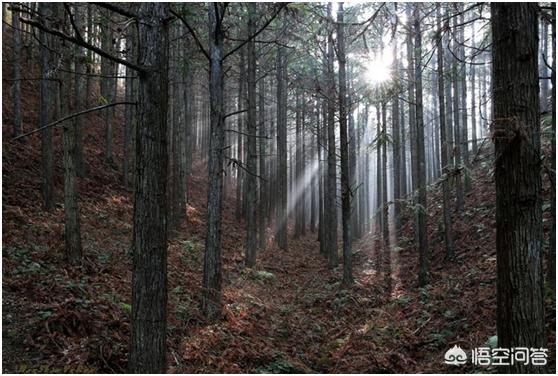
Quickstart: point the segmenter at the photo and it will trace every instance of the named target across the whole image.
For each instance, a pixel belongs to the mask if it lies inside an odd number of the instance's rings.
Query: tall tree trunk
[[[109,108],[104,110],[105,116],[105,159],[107,163],[112,164],[113,162],[113,113],[111,108]],[[110,11],[104,9],[101,14],[102,22],[104,30],[102,34],[102,41],[101,46],[104,51],[111,52],[113,51],[112,33],[110,26]],[[112,78],[101,78],[101,94],[107,104],[112,102]],[[104,76],[111,76],[113,71],[112,67],[113,63],[109,59],[102,57],[101,60],[101,74]]]
[[[302,235],[302,228],[304,227],[303,220],[303,210],[304,201],[302,197],[302,192],[306,187],[303,186],[303,180],[304,178],[302,170],[302,106],[300,89],[297,88],[296,92],[295,125],[295,148],[294,157],[295,155],[294,164],[294,179],[291,179],[293,193],[291,196],[294,201],[294,214],[295,226],[294,237],[297,238]]]
[[[133,108],[127,105],[125,109],[124,130],[123,164],[122,167],[123,172],[122,179],[123,187],[128,188],[129,180],[129,162],[130,158],[129,154],[130,148],[132,129],[132,114]],[[125,92],[126,101],[133,101],[133,79],[129,77],[132,75],[132,70],[128,67],[126,67]],[[128,58],[130,57],[134,58],[134,48],[135,44],[134,41],[133,28],[128,28],[126,35],[126,50]]]
[[[464,204],[463,169],[462,137],[461,128],[463,127],[462,120],[460,117],[460,108],[461,104],[459,92],[459,85],[461,81],[459,78],[458,65],[459,65],[457,59],[453,55],[452,71],[453,93],[453,108],[454,142],[455,165],[456,167],[455,173],[456,201],[456,211],[459,212],[463,210]],[[454,15],[453,20],[453,30],[458,29],[458,17]],[[460,48],[457,41],[453,40],[453,50],[458,52]]]
[[[415,91],[415,84],[414,51],[413,34],[411,30],[407,35],[406,48],[408,64],[407,68],[408,84],[409,114],[410,149],[411,163],[411,176],[412,180],[411,189],[414,203],[416,200],[415,196],[415,191],[417,187],[417,178],[416,174],[417,170],[416,165],[417,161],[416,148],[416,114]],[[412,4],[406,4],[406,13],[408,22],[411,27],[408,29],[412,30]]]
[[[392,116],[393,150],[392,154],[393,162],[393,178],[394,224],[394,228],[396,237],[399,236],[401,227],[400,212],[401,186],[401,148],[400,125],[399,102],[398,93],[392,98]],[[395,39],[393,45],[394,69],[394,80],[399,81],[398,68],[399,61],[398,57],[397,42]],[[395,5],[395,11],[397,11],[397,5]]]
[[[168,95],[168,21],[170,17],[169,5],[165,3],[142,3],[139,8],[139,44],[138,63],[147,69],[139,74],[138,123],[136,130],[136,163],[134,213],[133,252],[131,341],[129,360],[129,373],[166,373],[167,266],[167,199],[166,195],[168,154],[166,146]]]
[[[359,224],[359,203],[358,198],[361,191],[357,186],[356,180],[358,176],[357,161],[357,132],[355,129],[355,118],[354,113],[351,109],[352,100],[351,96],[352,88],[353,70],[349,68],[348,82],[349,88],[346,97],[346,111],[348,115],[348,134],[349,176],[349,183],[351,203],[351,235],[352,239],[356,239],[360,237]]]
[[[336,170],[337,166],[336,159],[335,126],[335,105],[334,101],[335,91],[334,64],[333,39],[333,30],[329,30],[328,38],[327,57],[327,83],[328,87],[327,110],[327,175],[327,183],[325,208],[327,212],[326,219],[328,223],[326,233],[326,252],[328,259],[328,264],[329,268],[333,268],[338,265],[337,222],[337,175]],[[332,4],[328,3],[327,7],[328,11],[328,16],[331,20]]]
[[[385,249],[389,249],[390,240],[389,237],[389,214],[387,183],[387,144],[388,140],[387,123],[387,104],[384,100],[381,105],[382,127],[382,135],[381,152],[382,156],[381,177],[381,209],[383,213],[382,218],[382,232],[383,242]]]
[[[19,136],[22,132],[21,91],[21,56],[22,44],[20,27],[19,14],[16,10],[12,10],[13,44],[13,80],[14,78],[12,89],[13,102],[14,106],[13,111],[13,136],[15,137]],[[19,140],[24,140],[23,138]]]
[[[444,94],[444,56],[442,40],[442,34],[440,4],[436,4],[437,27],[438,31],[439,42],[437,46],[437,73],[438,95],[438,104],[440,124],[440,138],[441,160],[443,175],[442,179],[443,203],[444,233],[444,238],[446,250],[446,258],[450,259],[454,257],[452,220],[449,205],[450,198],[449,195],[449,155],[450,151],[447,139],[446,110]]]
[[[211,134],[208,166],[209,178],[208,201],[208,214],[205,257],[204,262],[202,305],[202,311],[210,320],[217,320],[221,315],[221,295],[222,273],[221,246],[221,220],[223,177],[222,173],[223,165],[223,150],[225,134],[224,127],[222,54],[224,34],[220,20],[223,16],[224,6],[220,3],[208,3],[208,9],[210,44],[210,130]]]
[[[80,229],[80,218],[78,202],[75,150],[75,129],[72,122],[66,121],[63,126],[63,148],[64,182],[64,215],[66,256],[68,261],[71,265],[79,265],[82,260],[82,251]],[[62,45],[61,64],[62,71],[59,76],[60,94],[60,107],[62,116],[66,116],[72,112],[70,97],[64,93],[71,93],[72,83],[72,76],[70,72],[70,49]],[[57,15],[61,17],[63,13],[62,4],[56,4]]]
[[[259,203],[258,207],[259,235],[259,249],[265,249],[266,245],[267,214],[266,211],[268,207],[268,189],[269,179],[267,171],[267,148],[268,138],[267,131],[265,101],[265,79],[261,78],[258,84],[258,96],[259,102],[258,106],[259,114],[259,156],[260,176],[267,181],[265,181],[260,179],[259,186]],[[262,70],[260,63],[260,70]]]
[[[238,52],[240,53],[239,68],[238,94],[237,103],[237,110],[240,111],[244,109],[245,103],[245,99],[244,90],[246,82],[245,74],[245,65],[244,50],[243,48]],[[243,193],[244,172],[240,166],[237,166],[236,197],[235,217],[238,222],[242,219]],[[243,129],[244,117],[242,113],[240,113],[237,118],[237,127],[238,131],[237,136],[237,160],[239,164],[243,162]]]
[[[546,336],[544,311],[542,261],[542,223],[541,200],[539,87],[537,57],[537,21],[538,7],[536,3],[491,3],[492,29],[494,43],[492,52],[494,116],[493,135],[495,147],[497,281],[497,322],[498,346],[505,348],[521,347],[536,348],[546,347]],[[506,370],[511,373],[546,373],[546,367],[516,362]]]
[[[556,105],[556,5],[555,3],[551,5],[553,10],[552,31],[552,71],[551,75],[552,89],[552,126],[551,149],[552,153],[551,160],[551,168],[554,172],[552,175],[552,186],[554,189],[551,204],[551,211],[552,215],[551,222],[550,240],[549,241],[550,245],[548,255],[547,278],[547,285],[555,291],[556,285],[556,187]]]
[[[342,197],[343,259],[343,283],[348,284],[353,284],[352,267],[352,256],[351,243],[352,239],[351,230],[351,187],[349,177],[349,145],[347,123],[347,88],[346,65],[345,40],[344,33],[344,15],[343,2],[338,3],[337,22],[338,59],[339,67],[339,94],[340,132],[341,186]]]
[[[91,92],[93,91],[93,53],[89,48],[86,52],[87,56],[87,62],[85,71],[87,75],[86,78],[85,101],[85,105],[88,109],[91,106],[90,103]],[[95,42],[93,21],[94,13],[92,4],[88,3],[87,6],[87,32],[86,39],[89,44],[94,44]]]
[[[468,139],[468,126],[467,93],[467,65],[465,62],[465,50],[464,46],[465,40],[464,35],[465,21],[463,11],[464,6],[461,2],[458,8],[461,13],[459,19],[460,23],[464,26],[460,26],[459,37],[459,41],[460,45],[459,50],[459,55],[462,62],[461,67],[460,78],[459,76],[461,93],[460,97],[461,103],[461,139],[462,145],[461,149],[462,153],[462,163],[465,168],[469,169],[469,154],[468,150],[469,146]],[[471,181],[468,171],[462,169],[463,173],[462,174],[464,182],[464,190],[469,192]]]
[[[382,168],[381,172],[382,188],[381,207],[382,213],[382,220],[383,256],[385,268],[384,269],[384,279],[386,283],[386,291],[391,295],[391,258],[390,245],[389,222],[388,188],[387,185],[387,144],[388,140],[387,125],[387,104],[384,100],[381,105],[382,117]]]
[[[306,152],[305,145],[306,102],[303,98],[302,102],[301,113],[301,141],[299,169],[303,189],[300,193],[299,207],[300,211],[300,235],[304,237],[306,230],[306,189],[310,187],[306,186],[307,183],[307,178],[305,170],[305,156]]]
[[[376,216],[375,226],[376,226],[375,232],[378,233],[383,229],[382,225],[383,221],[382,216],[383,216],[383,212],[381,204],[382,202],[382,177],[381,172],[382,160],[381,145],[382,123],[381,108],[380,104],[376,104],[376,117],[377,121],[376,136],[376,150],[377,148],[376,159]]]
[[[40,85],[40,91],[39,128],[43,127],[54,120],[54,111],[53,110],[56,105],[56,99],[59,87],[55,81],[51,80],[50,73],[54,67],[52,52],[55,43],[52,37],[43,31],[39,31],[40,45],[40,58],[42,79]],[[52,135],[53,131],[52,126],[41,131],[41,182],[42,204],[45,210],[50,211],[54,209],[53,186],[53,139]],[[42,22],[47,25],[47,20],[53,16],[55,4],[41,2],[39,5],[39,12],[42,16]]]
[[[256,180],[257,168],[257,154],[256,145],[257,123],[256,84],[256,59],[255,42],[253,38],[247,45],[248,63],[248,115],[247,132],[249,135],[247,138],[247,168],[249,172],[246,175],[246,184],[247,198],[246,202],[247,208],[247,236],[246,240],[245,263],[247,267],[253,267],[256,262],[257,238],[256,215],[257,184]],[[256,3],[248,3],[248,35],[253,35],[255,32]]]
[[[545,20],[541,16],[539,23],[540,32],[541,38],[540,42],[539,65],[539,77],[548,77],[548,72],[547,65],[549,60],[547,50],[548,52],[548,27]],[[548,93],[550,90],[548,89],[549,83],[547,79],[543,79],[541,82],[541,111],[546,113],[549,109],[548,102]]]
[[[427,227],[427,215],[426,210],[427,206],[426,187],[424,135],[422,74],[422,64],[421,60],[422,54],[422,37],[421,32],[419,4],[414,4],[414,16],[415,52],[415,78],[416,100],[416,135],[417,165],[418,209],[418,227],[416,233],[418,235],[419,255],[419,268],[418,285],[423,286],[427,284],[429,280],[429,271]]]
[[[74,108],[75,112],[81,111],[84,109],[85,105],[84,85],[83,68],[84,53],[83,48],[76,46],[76,51],[74,57],[74,70],[76,73],[74,76]],[[84,130],[82,126],[82,118],[78,116],[73,119],[73,126],[75,130],[75,154],[76,172],[77,176],[81,177],[85,176],[85,165],[83,149],[83,136]],[[78,6],[74,6],[74,22],[78,29],[83,33],[81,8]]]
[[[470,69],[471,89],[471,117],[472,139],[472,152],[474,157],[477,152],[478,148],[477,137],[478,139],[477,130],[477,110],[476,103],[477,99],[476,88],[476,66],[473,59]],[[472,27],[472,43],[471,41],[472,46],[476,48],[475,35],[475,29],[476,28]]]
[[[310,189],[311,193],[310,206],[310,232],[315,234],[316,230],[316,223],[318,215],[318,185],[318,175],[317,166],[313,166],[317,157],[317,149],[318,147],[316,138],[312,137],[309,141],[311,146],[310,151],[311,172]],[[311,116],[310,123],[316,125],[316,130],[319,129],[319,124],[318,113],[314,104],[312,104],[309,111]]]
[[[327,208],[325,207],[327,196],[327,164],[324,162],[327,151],[327,142],[326,138],[327,128],[327,110],[326,101],[321,101],[318,107],[322,115],[320,121],[318,121],[318,131],[317,135],[319,164],[320,190],[319,194],[320,198],[320,209],[319,230],[320,252],[323,256],[327,257],[327,249],[326,245],[327,239],[327,228],[328,224],[326,220],[327,216],[326,212]]]
[[[276,71],[277,69],[277,183],[276,232],[277,243],[280,249],[286,250],[288,246],[287,241],[287,192],[288,188],[287,163],[287,72],[287,61],[284,47],[279,46],[277,50]],[[286,31],[286,24],[283,20],[282,31]]]

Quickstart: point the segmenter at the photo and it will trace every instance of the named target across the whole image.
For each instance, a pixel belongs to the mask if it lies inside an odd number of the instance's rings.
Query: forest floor
[[[370,233],[354,244],[355,285],[349,288],[341,284],[342,268],[329,270],[320,252],[315,233],[289,242],[289,251],[279,251],[270,240],[266,249],[259,252],[257,268],[248,271],[243,265],[244,225],[234,219],[234,198],[224,200],[223,223],[224,319],[216,323],[207,323],[199,311],[201,288],[206,206],[206,168],[199,163],[191,180],[187,218],[179,232],[169,241],[168,371],[178,373],[284,372],[360,373],[423,372],[494,372],[498,370],[467,365],[452,367],[442,363],[445,351],[456,344],[466,349],[483,346],[496,331],[495,193],[489,152],[482,153],[472,172],[472,187],[466,197],[465,210],[454,216],[457,256],[454,261],[444,261],[440,191],[434,186],[429,192],[429,236],[431,256],[431,285],[416,288],[417,253],[413,243],[412,221],[405,221],[400,239],[392,253],[393,274],[389,277],[393,289],[388,289],[378,240]],[[103,162],[104,131],[100,116],[87,117],[85,147],[89,176],[79,179],[81,220],[84,261],[82,268],[70,268],[64,260],[62,169],[59,130],[55,131],[55,186],[56,208],[50,213],[43,211],[40,204],[40,139],[36,134],[23,143],[10,141],[8,126],[3,128],[2,157],[2,303],[3,371],[57,371],[122,372],[126,371],[130,315],[132,207],[131,192],[122,187],[117,166]],[[24,126],[27,131],[36,125],[37,88],[35,83],[24,83]],[[545,301],[551,367],[555,370],[555,299],[549,292]],[[115,161],[122,159],[122,126],[115,126]],[[4,92],[3,124],[10,124],[10,93]],[[550,199],[550,188],[545,177],[545,200]]]

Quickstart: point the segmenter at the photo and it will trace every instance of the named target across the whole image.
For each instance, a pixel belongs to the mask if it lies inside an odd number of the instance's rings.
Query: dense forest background
[[[547,367],[517,364],[506,371],[533,373],[555,371],[555,39],[555,3],[3,3],[2,56],[2,267],[3,371],[187,373],[327,373],[504,372],[502,367],[467,364],[457,367],[444,364],[444,353],[453,346],[549,348]]]

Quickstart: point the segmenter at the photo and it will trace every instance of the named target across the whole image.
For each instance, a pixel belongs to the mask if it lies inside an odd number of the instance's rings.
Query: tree
[[[260,179],[259,192],[258,218],[259,224],[259,234],[258,236],[260,249],[265,249],[266,245],[266,232],[268,220],[266,211],[268,210],[268,187],[269,181],[264,179],[268,178],[266,157],[268,140],[267,133],[266,120],[265,97],[265,79],[261,78],[258,83],[258,106],[259,124],[258,128],[259,142],[259,159],[260,175],[263,179]],[[260,70],[262,70],[262,66],[260,62]]]
[[[436,4],[437,30],[438,35],[437,54],[437,73],[438,95],[438,105],[440,124],[440,139],[441,159],[443,175],[442,179],[444,232],[444,238],[446,250],[446,257],[451,260],[454,256],[452,221],[449,205],[450,198],[449,195],[449,157],[450,151],[447,139],[446,111],[444,93],[444,57],[442,39],[442,34],[440,4]]]
[[[73,106],[75,112],[85,110],[85,101],[83,67],[84,56],[83,53],[83,48],[79,46],[75,46],[74,57],[74,68],[75,74],[73,78],[74,80],[74,91]],[[82,117],[75,117],[73,120],[74,124],[73,126],[75,134],[75,145],[74,149],[76,169],[76,175],[80,177],[85,176],[85,165],[83,149],[83,136]],[[74,6],[74,23],[79,30],[83,30],[82,25],[83,24],[81,10],[78,6]]]
[[[460,12],[459,21],[462,25],[459,30],[458,37],[459,35],[459,55],[461,62],[461,71],[459,76],[461,93],[459,96],[461,101],[460,105],[461,109],[461,136],[462,148],[461,146],[463,168],[462,171],[469,168],[468,135],[467,85],[467,65],[465,59],[465,50],[464,45],[465,41],[464,32],[465,25],[464,10],[463,11],[464,6],[462,2],[458,7],[458,11]],[[463,173],[464,185],[464,190],[467,191],[470,189],[470,177],[468,173]]]
[[[351,230],[351,189],[349,177],[349,146],[347,124],[347,98],[346,55],[345,51],[344,18],[343,2],[338,4],[337,21],[337,32],[338,52],[339,74],[339,80],[340,144],[342,205],[343,251],[343,282],[348,285],[353,283],[352,269]]]
[[[207,317],[212,320],[218,319],[221,315],[221,285],[222,281],[221,262],[221,217],[223,178],[222,171],[223,162],[224,130],[223,85],[222,55],[224,33],[221,23],[225,9],[222,3],[208,3],[208,10],[210,45],[209,51],[210,61],[210,129],[211,136],[208,165],[209,177],[207,230],[204,261],[202,310]]]
[[[81,264],[82,258],[82,252],[79,209],[78,202],[77,179],[76,152],[76,132],[74,124],[66,121],[63,125],[63,148],[64,182],[64,212],[65,242],[66,258],[71,265],[77,265]],[[59,75],[61,115],[66,115],[71,113],[71,97],[62,93],[70,93],[72,86],[72,78],[70,73],[70,50],[68,44],[63,44],[61,58],[62,71]],[[57,13],[62,14],[61,10],[62,4],[57,4]]]
[[[242,113],[237,117],[237,128],[238,132],[237,137],[237,165],[236,198],[235,216],[237,221],[240,221],[243,215],[242,211],[243,201],[243,189],[245,173],[240,166],[241,166],[243,159],[243,151],[245,147],[243,139],[244,117]],[[242,111],[247,104],[245,96],[246,76],[245,58],[244,49],[240,49],[239,66],[238,96],[237,101],[237,110]]]
[[[422,55],[422,42],[420,12],[419,4],[415,4],[413,13],[415,44],[415,55],[414,59],[415,67],[416,112],[416,151],[417,158],[416,169],[418,196],[418,205],[417,209],[418,213],[418,220],[416,234],[418,237],[417,241],[419,248],[419,265],[418,286],[425,286],[429,281],[429,271],[427,225],[427,218],[426,207],[427,209],[425,158],[424,137],[423,102],[422,73],[421,59]]]
[[[552,22],[552,62],[551,77],[552,89],[551,93],[552,103],[551,117],[552,124],[551,151],[552,149],[551,168],[554,172],[552,175],[552,186],[556,188],[556,105],[555,107],[556,101],[556,4],[552,4],[553,17]],[[548,254],[547,283],[549,287],[555,290],[556,280],[556,192],[554,189],[551,206],[552,219],[550,234],[550,248]]]
[[[138,29],[139,41],[138,62],[144,69],[139,73],[138,122],[136,129],[136,165],[134,211],[132,295],[132,317],[129,368],[130,373],[164,373],[166,369],[167,266],[167,164],[168,158],[166,142],[167,131],[168,89],[167,69],[168,65],[168,21],[170,17],[170,5],[163,3],[142,3],[139,8]]]
[[[288,246],[287,241],[287,193],[288,189],[287,162],[287,61],[285,47],[278,45],[276,63],[277,79],[277,179],[277,196],[276,219],[276,240],[280,249],[286,250]],[[286,21],[282,20],[282,24],[281,28],[283,32],[286,30]]]
[[[493,69],[493,96],[494,110],[493,137],[495,144],[497,283],[497,320],[498,346],[506,348],[519,347],[546,347],[543,298],[542,251],[542,219],[541,204],[539,87],[537,57],[537,19],[538,7],[536,3],[491,3],[491,21],[494,44],[492,53]],[[547,368],[519,362],[508,366],[508,372],[519,373],[544,373]]]
[[[417,178],[416,174],[417,170],[416,165],[417,158],[416,153],[416,113],[415,90],[415,73],[413,32],[412,15],[412,4],[406,4],[406,14],[409,25],[409,31],[406,40],[407,66],[407,82],[408,102],[409,124],[410,146],[411,168],[411,189],[414,202],[415,200],[415,191],[417,187]]]
[[[256,210],[257,184],[256,180],[257,170],[257,154],[256,145],[257,124],[256,83],[256,61],[255,40],[253,39],[247,44],[248,66],[247,72],[248,78],[248,114],[247,131],[248,135],[247,144],[247,161],[246,188],[247,194],[246,198],[247,212],[246,220],[247,220],[246,254],[246,259],[245,263],[247,267],[253,267],[256,262],[257,238],[256,215]],[[255,20],[256,16],[256,3],[248,3],[248,35],[254,34],[256,30]]]
[[[12,64],[13,68],[13,82],[12,91],[14,108],[13,109],[13,137],[19,136],[22,132],[22,120],[21,87],[21,53],[22,47],[19,14],[16,10],[12,10],[13,46],[13,55],[14,59]]]
[[[102,57],[101,62],[101,73],[104,77],[101,81],[101,94],[106,103],[110,103],[114,100],[112,86],[112,79],[107,77],[113,76],[112,60],[107,57]],[[112,109],[109,108],[104,111],[105,113],[105,159],[107,163],[112,164],[113,162],[113,114]],[[101,41],[101,48],[105,51],[112,53],[113,51],[113,41],[112,30],[110,27],[111,13],[108,9],[104,9],[101,13],[101,19],[103,30]]]
[[[334,268],[338,265],[337,244],[337,174],[335,131],[335,104],[334,100],[335,92],[334,62],[333,41],[333,30],[329,30],[328,34],[327,51],[327,150],[327,167],[326,200],[325,205],[327,226],[326,229],[326,252],[329,268]],[[327,7],[328,13],[328,18],[331,19],[331,10],[332,4],[328,3]]]
[[[39,128],[42,128],[54,120],[56,103],[56,98],[59,87],[50,75],[55,64],[52,50],[54,50],[54,38],[49,35],[44,31],[39,30],[39,37],[41,44],[40,55],[41,74],[42,78],[40,86]],[[48,127],[41,131],[41,182],[42,204],[45,210],[50,211],[54,209],[53,186],[53,151],[52,128]],[[39,5],[39,12],[42,16],[42,22],[46,24],[46,20],[54,14],[54,7],[53,3],[41,3]]]
[[[399,237],[401,225],[400,212],[401,186],[401,140],[399,104],[398,92],[399,78],[398,66],[399,64],[397,40],[393,40],[393,56],[394,60],[393,65],[393,71],[395,87],[395,94],[392,100],[392,116],[393,150],[392,154],[393,162],[393,190],[394,212],[395,234]],[[397,24],[397,20],[395,20],[394,28],[394,33],[396,32]],[[397,3],[394,3],[394,12],[397,13]]]
[[[463,179],[462,175],[464,162],[463,159],[464,154],[462,150],[464,141],[463,139],[461,130],[464,126],[462,118],[460,118],[461,98],[459,87],[462,82],[459,78],[459,70],[458,72],[459,63],[454,51],[452,61],[453,111],[453,115],[454,151],[456,169],[455,170],[456,206],[456,211],[459,212],[463,210],[464,204],[464,194]],[[453,38],[453,50],[459,54],[460,47],[457,38]],[[453,29],[455,33],[457,33],[458,25],[458,17],[454,15],[453,18]]]

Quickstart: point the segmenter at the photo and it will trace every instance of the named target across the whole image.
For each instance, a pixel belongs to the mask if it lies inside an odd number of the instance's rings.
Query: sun
[[[391,66],[393,62],[393,56],[390,49],[386,49],[379,55],[371,56],[368,62],[366,62],[366,75],[367,79],[371,84],[376,85],[380,84],[387,81],[391,78],[392,71],[391,70]]]

